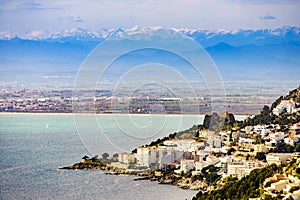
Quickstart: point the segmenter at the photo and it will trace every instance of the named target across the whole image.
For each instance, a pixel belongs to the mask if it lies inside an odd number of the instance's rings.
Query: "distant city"
[[[72,88],[60,89],[40,88],[41,89],[12,88],[2,86],[0,90],[0,112],[34,112],[57,113],[87,112],[96,113],[132,113],[145,114],[149,113],[158,114],[164,113],[169,114],[206,114],[211,112],[211,98],[208,92],[198,89],[203,93],[196,98],[192,96],[184,95],[184,100],[160,91],[150,90],[142,91],[132,96],[124,90],[124,94],[114,94],[110,89],[84,90],[80,90],[80,97],[75,97]],[[235,83],[226,83],[226,98],[220,96],[213,99],[224,106],[224,111],[228,111],[237,114],[244,114],[246,115],[257,114],[263,105],[268,105],[281,95],[286,88],[290,88],[294,85],[290,83],[277,84],[281,86],[273,89],[269,88],[272,83],[266,83],[264,88],[247,83],[235,85]],[[185,93],[183,88],[177,92]],[[89,106],[92,102],[93,106]]]

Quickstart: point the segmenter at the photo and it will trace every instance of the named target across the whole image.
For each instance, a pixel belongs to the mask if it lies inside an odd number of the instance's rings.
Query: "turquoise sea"
[[[99,125],[93,128],[93,122],[89,123],[91,115],[86,115],[74,116],[71,114],[0,114],[0,150],[1,154],[0,169],[0,189],[1,199],[105,199],[180,199],[190,199],[197,191],[188,191],[180,189],[174,186],[164,185],[160,185],[156,182],[146,181],[133,181],[133,176],[116,176],[106,175],[101,171],[61,171],[56,169],[59,167],[70,165],[81,160],[82,156],[96,153],[100,154],[104,152],[114,153],[123,150],[130,150],[136,146],[149,142],[158,137],[174,132],[178,127],[182,129],[188,128],[192,125],[194,120],[187,120],[192,118],[201,121],[201,117],[193,116],[174,116],[163,116],[133,115],[129,117],[124,115],[93,115]],[[149,135],[150,131],[153,127],[156,132]],[[97,142],[99,147],[93,148]],[[127,139],[133,137],[133,142]],[[154,127],[163,124],[163,127]],[[113,144],[110,140],[116,140]],[[97,135],[94,139],[90,137]],[[132,124],[129,123],[129,118]]]
[[[145,144],[174,132],[186,129],[197,123],[202,123],[204,116],[186,115],[182,116],[178,115],[92,115],[81,114],[73,116],[73,114],[0,114],[0,150],[1,154],[0,169],[0,199],[101,199],[118,199],[131,200],[150,199],[176,199],[180,200],[191,199],[197,192],[180,189],[174,186],[160,185],[156,182],[146,181],[133,181],[134,177],[130,176],[117,176],[105,175],[103,171],[66,171],[56,170],[60,167],[70,165],[81,160],[84,155],[100,155],[105,152],[111,154],[123,151],[130,151],[137,146]]]

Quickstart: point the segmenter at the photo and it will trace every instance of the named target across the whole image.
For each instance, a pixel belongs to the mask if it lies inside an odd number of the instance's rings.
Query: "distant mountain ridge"
[[[275,44],[292,41],[296,42],[300,42],[300,27],[287,26],[282,28],[272,29],[244,30],[243,29],[231,31],[229,30],[209,30],[199,29],[177,28],[170,29],[192,38],[205,47],[216,45],[217,43],[222,42],[235,46],[250,44],[260,45],[267,44]],[[159,27],[143,28],[135,26],[137,27],[129,28],[101,29],[98,31],[93,31],[82,28],[75,28],[62,31],[53,31],[53,32],[42,30],[37,30],[29,31],[24,33],[0,32],[0,40],[10,40],[16,37],[27,40],[37,40],[58,41],[62,42],[75,40],[80,41],[101,41],[110,37],[115,34],[119,34],[123,32],[130,32],[134,34],[142,34],[151,31],[155,32],[165,28]]]
[[[30,80],[26,77],[36,78],[37,77],[56,77],[75,76],[81,64],[91,51],[104,40],[115,35],[119,38],[122,45],[126,45],[126,41],[121,39],[130,36],[139,39],[152,39],[159,40],[163,42],[165,38],[171,37],[176,45],[176,38],[172,38],[172,34],[180,32],[185,37],[190,37],[203,46],[219,69],[224,80],[295,80],[299,81],[300,67],[300,27],[283,27],[276,29],[246,30],[229,31],[221,30],[212,30],[190,29],[183,28],[179,29],[165,29],[161,27],[144,28],[136,27],[128,29],[123,28],[109,29],[102,29],[99,31],[92,31],[80,28],[66,30],[59,32],[35,31],[19,34],[7,32],[0,32],[0,79],[9,80]],[[155,56],[162,56],[158,52]]]

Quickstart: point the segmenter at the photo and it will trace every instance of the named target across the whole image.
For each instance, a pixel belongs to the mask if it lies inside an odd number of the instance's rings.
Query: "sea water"
[[[111,155],[121,151],[128,152],[139,145],[147,144],[156,139],[190,127],[196,123],[202,123],[204,116],[187,115],[183,116],[179,115],[96,115],[50,114],[0,114],[0,151],[1,155],[0,166],[0,199],[107,199],[138,199],[168,199],[181,200],[190,199],[198,192],[181,189],[175,186],[161,185],[156,182],[146,181],[133,181],[134,176],[117,176],[107,175],[102,171],[88,170],[61,171],[56,168],[70,165],[81,160],[84,155],[93,155],[107,152]]]

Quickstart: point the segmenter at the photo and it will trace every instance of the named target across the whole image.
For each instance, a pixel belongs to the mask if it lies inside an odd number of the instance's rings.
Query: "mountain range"
[[[128,29],[123,28],[109,29],[102,29],[98,31],[92,31],[81,28],[66,30],[59,32],[56,31],[52,32],[41,30],[22,33],[0,32],[0,80],[7,81],[20,81],[20,77],[25,80],[24,76],[30,76],[32,82],[32,77],[67,76],[75,76],[81,64],[87,55],[98,45],[106,39],[117,35],[122,43],[126,43],[125,38],[122,42],[122,36],[132,35],[136,38],[144,38],[150,35],[154,35],[162,40],[174,31],[183,34],[183,36],[191,38],[204,47],[221,72],[222,77],[226,80],[262,80],[266,79],[271,80],[281,79],[286,80],[299,80],[300,68],[300,27],[283,27],[275,29],[245,30],[237,30],[233,31],[223,30],[209,30],[180,28],[166,29],[160,27],[146,28],[135,27]]]
[[[227,43],[234,46],[239,46],[249,44],[261,45],[279,43],[289,42],[291,41],[300,42],[300,27],[285,26],[280,28],[274,29],[242,30],[244,29],[236,30],[209,30],[199,29],[177,28],[172,28],[171,30],[181,33],[192,38],[204,47],[213,46],[220,42]],[[130,28],[102,29],[98,31],[93,31],[82,28],[76,28],[60,31],[53,31],[37,30],[20,33],[14,33],[6,31],[0,32],[0,40],[9,40],[17,37],[25,40],[58,41],[62,42],[65,41],[101,41],[110,37],[113,35],[127,32],[131,32],[133,34],[138,34],[142,35],[150,31],[155,32],[166,28],[161,27],[141,28],[137,26]]]

